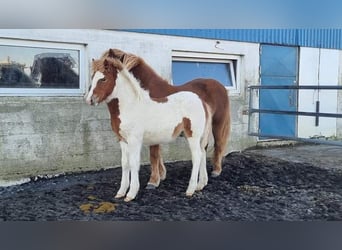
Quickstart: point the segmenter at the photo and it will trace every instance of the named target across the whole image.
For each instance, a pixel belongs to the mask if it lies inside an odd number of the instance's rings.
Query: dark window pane
[[[18,46],[8,46],[0,45],[0,88],[52,88],[75,89],[79,89],[79,50],[52,49],[48,48],[24,47]]]

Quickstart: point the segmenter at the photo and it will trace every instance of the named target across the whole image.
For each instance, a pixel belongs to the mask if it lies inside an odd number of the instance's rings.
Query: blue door
[[[267,45],[261,45],[260,52],[260,85],[297,85],[298,54],[298,47]],[[266,114],[264,113],[259,115],[259,131],[260,135],[265,137],[270,136],[281,136],[294,137],[296,134],[296,124],[297,119],[295,115]],[[295,90],[265,90],[260,90],[259,105],[260,109],[268,109],[286,111],[297,111],[297,95]]]

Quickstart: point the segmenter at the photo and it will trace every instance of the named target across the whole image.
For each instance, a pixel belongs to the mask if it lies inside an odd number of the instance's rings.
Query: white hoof
[[[124,194],[117,193],[115,196],[116,199],[119,199],[124,197],[126,195]]]
[[[188,197],[192,197],[194,193],[195,192],[188,192],[187,190],[186,195]]]
[[[125,202],[129,202],[133,200],[134,198],[127,196],[126,197],[124,200]]]

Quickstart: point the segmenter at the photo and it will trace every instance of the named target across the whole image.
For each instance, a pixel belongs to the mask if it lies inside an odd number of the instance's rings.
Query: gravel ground
[[[209,182],[203,191],[197,193],[191,198],[185,197],[185,191],[189,180],[191,169],[191,162],[178,162],[165,164],[168,171],[166,180],[161,183],[160,187],[154,190],[148,190],[144,189],[149,177],[149,166],[142,166],[140,173],[141,188],[136,199],[129,203],[114,199],[114,195],[119,188],[121,173],[121,168],[100,171],[66,175],[50,179],[42,179],[21,185],[4,188],[0,188],[0,221],[52,221],[79,220],[132,221],[255,221],[291,221],[342,220],[342,169],[328,169],[320,168],[308,163],[291,162],[254,153],[249,151],[239,153],[231,153],[224,159],[223,172],[218,178],[209,178]]]

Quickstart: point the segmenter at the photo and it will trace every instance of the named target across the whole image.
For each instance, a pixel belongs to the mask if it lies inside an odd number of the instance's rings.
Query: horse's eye
[[[105,81],[105,78],[103,78],[98,81],[103,82]]]

